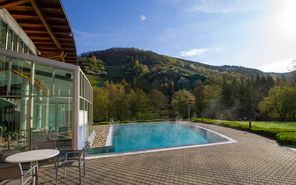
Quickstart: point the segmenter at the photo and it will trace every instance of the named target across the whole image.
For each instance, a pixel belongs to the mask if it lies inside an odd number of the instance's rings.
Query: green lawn
[[[289,122],[267,121],[256,121],[252,122],[252,125],[250,129],[249,126],[249,122],[247,121],[235,121],[221,120],[217,120],[205,118],[193,118],[192,120],[195,122],[201,122],[205,123],[218,125],[248,131],[261,135],[274,139],[276,139],[279,144],[290,145],[296,145],[296,122]]]
[[[95,75],[87,75],[87,77],[90,82],[92,86],[98,86],[102,81],[102,80],[99,76]]]

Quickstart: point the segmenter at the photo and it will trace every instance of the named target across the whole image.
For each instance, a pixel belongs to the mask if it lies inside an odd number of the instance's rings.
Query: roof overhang
[[[77,56],[75,43],[71,29],[68,20],[66,16],[62,5],[59,0],[0,0],[0,8],[5,8],[29,37],[38,49],[39,51],[39,55],[46,58],[53,59],[64,62],[68,63],[77,64]]]

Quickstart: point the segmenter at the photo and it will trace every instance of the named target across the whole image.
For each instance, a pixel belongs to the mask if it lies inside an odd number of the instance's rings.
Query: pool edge
[[[112,146],[113,133],[112,135],[113,131],[113,126],[112,123],[109,127],[109,129],[106,141],[105,146]]]
[[[227,139],[228,141],[221,142],[215,143],[203,144],[195,145],[183,146],[166,148],[156,149],[145,150],[130,152],[119,153],[105,154],[100,154],[86,157],[87,160],[91,159],[104,158],[111,157],[115,157],[131,155],[141,154],[158,152],[174,150],[185,149],[190,148],[194,148],[210,146],[226,144],[236,143],[237,141],[223,134],[217,132],[210,129],[206,128],[193,124],[193,122],[185,121],[180,121],[180,124],[186,124],[190,125],[207,130],[208,131],[216,134]],[[113,125],[111,125],[109,131],[106,143],[107,145],[108,138],[111,139],[111,145],[112,143],[112,134],[109,136],[110,133],[112,133],[113,127]]]

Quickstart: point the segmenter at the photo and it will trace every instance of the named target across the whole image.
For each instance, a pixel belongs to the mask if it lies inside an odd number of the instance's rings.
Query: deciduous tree
[[[94,87],[93,90],[93,117],[94,121],[97,121],[108,120],[109,117],[108,112],[109,99],[108,98],[108,92],[103,88]]]
[[[286,120],[287,118],[291,118],[295,119],[296,109],[296,89],[292,87],[289,87],[285,86],[283,87],[278,87],[272,88],[269,92],[268,96],[264,98],[264,100],[259,104],[259,108],[261,113],[266,115],[266,116],[274,118],[278,118],[281,120]]]
[[[196,99],[195,98],[189,91],[185,90],[180,90],[175,93],[174,93],[171,104],[172,104],[173,109],[177,112],[177,114],[183,117],[183,118],[187,118],[191,116],[191,111],[195,104]]]

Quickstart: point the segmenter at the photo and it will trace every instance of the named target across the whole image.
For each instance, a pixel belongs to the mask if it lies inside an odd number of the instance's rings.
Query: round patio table
[[[21,167],[21,163],[25,163],[30,162],[30,169],[28,170],[32,170],[32,177],[35,176],[36,184],[38,184],[38,161],[49,159],[56,156],[60,153],[59,150],[53,149],[42,149],[38,150],[35,150],[23,152],[11,155],[6,158],[5,161],[9,163],[19,163]]]

